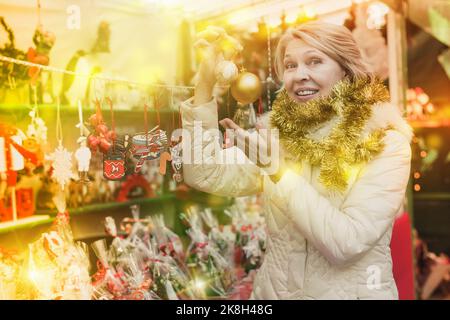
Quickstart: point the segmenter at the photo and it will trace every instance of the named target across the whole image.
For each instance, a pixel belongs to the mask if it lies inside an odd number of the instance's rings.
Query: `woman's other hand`
[[[276,174],[284,164],[284,158],[280,156],[279,141],[275,131],[267,128],[256,128],[256,130],[250,131],[244,130],[229,118],[226,118],[219,121],[220,125],[226,129],[232,129],[234,141],[237,147],[241,149],[250,160],[265,171],[269,175]]]

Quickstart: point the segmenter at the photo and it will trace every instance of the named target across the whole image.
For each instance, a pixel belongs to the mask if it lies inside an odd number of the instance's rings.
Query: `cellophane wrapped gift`
[[[26,272],[30,285],[29,298],[33,299],[56,300],[91,300],[92,292],[91,280],[89,274],[89,262],[87,248],[84,243],[76,243],[73,238],[69,223],[69,217],[67,212],[60,212],[57,216],[52,229],[50,232],[42,234],[40,238],[29,246],[28,255],[26,265]]]
[[[19,299],[20,297],[17,292],[18,287],[19,285],[17,280],[20,275],[21,257],[17,253],[13,251],[0,248],[0,300],[10,300]]]

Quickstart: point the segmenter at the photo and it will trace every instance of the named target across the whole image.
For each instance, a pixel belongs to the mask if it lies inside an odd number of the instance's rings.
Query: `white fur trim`
[[[404,135],[410,142],[413,136],[413,131],[411,127],[404,118],[401,114],[400,109],[396,106],[390,103],[380,103],[374,105],[372,111],[372,115],[365,127],[364,131],[368,133],[378,128],[382,128],[386,127],[390,125],[394,127],[398,131]]]

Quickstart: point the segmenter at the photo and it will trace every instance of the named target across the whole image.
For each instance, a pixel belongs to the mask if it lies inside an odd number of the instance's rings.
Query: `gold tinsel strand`
[[[281,142],[288,153],[297,161],[306,161],[312,165],[320,167],[319,181],[327,188],[342,191],[346,189],[348,178],[348,168],[352,165],[368,162],[383,150],[384,146],[383,139],[388,128],[377,129],[370,133],[367,137],[363,137],[363,130],[372,113],[372,108],[375,103],[385,102],[389,101],[389,94],[385,86],[379,81],[372,81],[366,79],[353,82],[346,80],[340,81],[333,89],[329,96],[311,100],[305,103],[299,103],[290,98],[285,90],[281,91],[273,105],[273,111],[271,115],[271,125],[279,129]],[[329,121],[336,116],[340,119],[337,124],[332,130],[329,135],[320,141],[316,141],[307,137],[308,133],[322,123]]]

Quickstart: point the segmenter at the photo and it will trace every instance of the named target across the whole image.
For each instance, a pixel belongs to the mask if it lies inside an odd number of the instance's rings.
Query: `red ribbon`
[[[154,102],[156,113],[157,119],[157,123],[159,127],[160,125],[160,116],[159,111],[160,107],[159,98],[156,92],[153,97],[154,97]]]
[[[263,113],[263,108],[262,99],[260,96],[258,106],[258,115],[262,115]]]
[[[113,153],[115,150],[115,122],[113,109],[113,105],[112,100],[108,97],[106,98],[110,106],[111,118],[111,130],[113,134],[112,133],[111,141],[112,139]]]
[[[148,111],[148,105],[146,104],[144,104],[144,127],[146,138],[146,146],[148,143],[148,113],[147,115]]]

